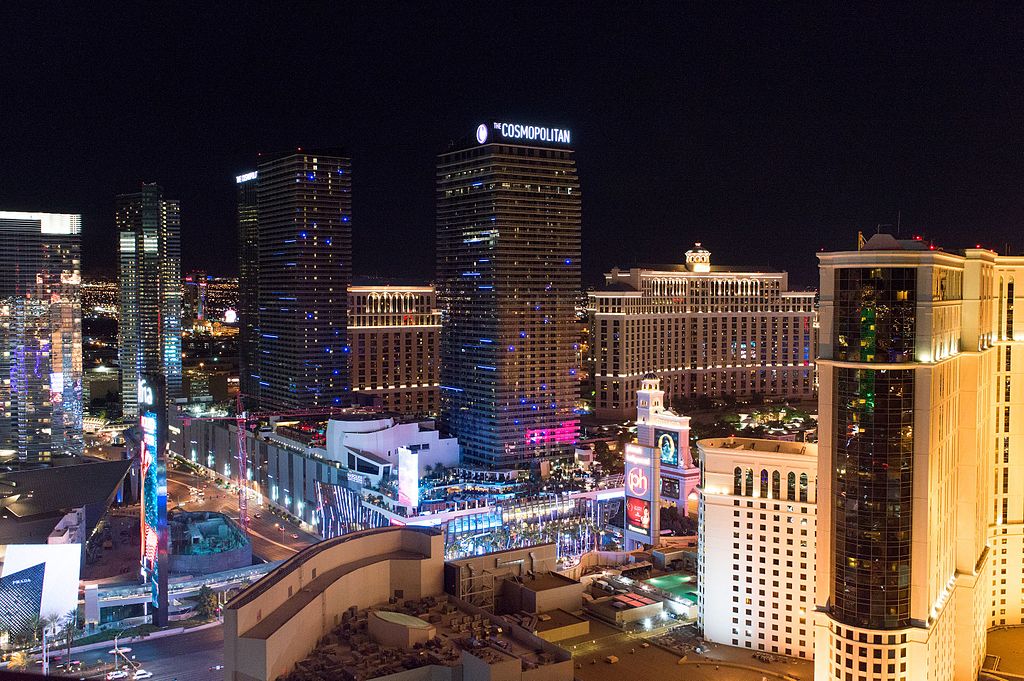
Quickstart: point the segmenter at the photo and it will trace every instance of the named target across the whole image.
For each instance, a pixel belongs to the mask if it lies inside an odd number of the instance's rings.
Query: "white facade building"
[[[816,503],[817,449],[813,444],[732,437],[699,441],[701,472],[698,559],[699,603],[698,622],[706,639],[726,645],[808,659],[813,656],[813,610],[815,602]]]
[[[397,422],[392,416],[370,420],[341,420],[331,419],[328,423],[326,438],[326,458],[339,462],[350,470],[365,476],[375,484],[398,470],[399,448],[406,448],[413,452],[417,452],[420,478],[425,474],[427,466],[433,467],[440,463],[447,468],[459,465],[459,445],[456,438],[442,437],[432,421]]]
[[[677,397],[733,395],[744,398],[754,393],[770,396],[811,399],[816,395],[815,370],[815,292],[789,291],[787,273],[711,265],[711,253],[698,244],[686,254],[686,264],[612,271],[606,275],[606,289],[591,293],[595,396],[595,412],[601,418],[629,418],[633,408],[633,398],[645,373],[652,370],[660,378],[670,404]]]

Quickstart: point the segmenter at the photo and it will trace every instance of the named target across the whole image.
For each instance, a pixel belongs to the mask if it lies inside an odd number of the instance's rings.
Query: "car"
[[[279,524],[277,526],[278,531],[283,533],[284,531],[285,533],[285,528]]]
[[[258,519],[262,518],[262,514],[260,513],[255,513],[253,517],[257,519]]]
[[[134,674],[133,679],[148,679],[153,677],[153,673],[143,669],[138,669]]]
[[[299,535],[296,533],[292,533],[291,536],[291,538],[295,539],[299,539]]]
[[[209,671],[219,671],[224,669],[224,665],[220,664],[222,665],[216,665],[209,667]]]
[[[108,672],[105,677],[107,681],[113,681],[119,679],[124,679],[128,678],[128,672],[121,670],[113,670],[115,671]]]

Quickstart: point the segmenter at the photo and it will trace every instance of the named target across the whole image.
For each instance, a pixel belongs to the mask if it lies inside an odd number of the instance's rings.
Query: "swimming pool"
[[[688,600],[692,600],[695,604],[698,599],[696,588],[696,577],[691,575],[677,574],[672,574],[663,576],[646,579],[645,583],[679,597]]]

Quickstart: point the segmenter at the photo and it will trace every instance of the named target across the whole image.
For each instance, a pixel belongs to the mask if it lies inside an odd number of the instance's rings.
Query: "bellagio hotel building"
[[[787,273],[711,265],[711,253],[698,244],[686,253],[685,264],[610,271],[604,289],[589,293],[594,361],[595,413],[602,418],[630,418],[643,374],[653,370],[669,398],[732,395],[742,398],[757,393],[767,396],[812,399],[815,394],[815,292],[789,291]]]
[[[354,400],[357,404],[375,406],[400,414],[435,415],[439,408],[439,365],[440,313],[437,308],[435,289],[431,286],[350,286],[348,290],[348,330],[350,338],[349,370]]]
[[[1024,321],[1014,310],[1023,303],[1024,257],[1001,256],[979,247],[956,253],[937,250],[918,240],[901,240],[879,233],[857,251],[820,253],[819,416],[815,648],[815,679],[847,681],[959,680],[976,678],[986,650],[986,631],[994,626],[1022,624],[1024,612]]]

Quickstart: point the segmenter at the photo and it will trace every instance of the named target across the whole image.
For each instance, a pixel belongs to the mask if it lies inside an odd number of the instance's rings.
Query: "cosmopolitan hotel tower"
[[[670,400],[679,397],[733,395],[744,398],[754,393],[770,396],[812,399],[816,393],[815,366],[816,323],[815,292],[789,291],[787,273],[711,265],[711,253],[698,244],[686,253],[685,264],[614,270],[606,275],[606,289],[591,293],[595,402],[595,413],[602,418],[629,419],[634,396],[645,372],[657,373]]]
[[[82,451],[82,332],[80,293],[80,215],[0,211],[0,450],[11,452],[22,461],[45,461],[60,455],[80,455]]]
[[[164,199],[162,188],[156,184],[143,184],[140,192],[118,195],[116,202],[116,223],[119,234],[119,265],[120,311],[118,330],[118,352],[121,374],[123,412],[125,417],[138,416],[137,385],[140,376],[147,373],[164,375],[169,402],[181,396],[182,374],[181,339],[182,285],[180,258],[180,206],[177,200]]]
[[[1022,522],[1024,518],[1024,453],[1021,440],[1024,397],[1024,321],[1014,314],[1024,277],[1024,257],[1005,257],[977,247],[957,254],[933,250],[920,241],[901,241],[879,233],[859,251],[821,254],[820,409],[816,598],[819,613],[815,643],[815,679],[870,680],[976,679],[984,654],[988,627],[1022,623]]]
[[[575,305],[580,289],[581,197],[569,130],[504,123],[481,124],[472,137],[439,156],[437,172],[437,287],[443,319],[441,349],[441,402],[443,423],[459,440],[467,463],[498,468],[513,468],[571,450],[579,426],[573,410],[578,391],[574,346],[578,343]]]
[[[440,314],[437,309],[435,291],[432,286],[351,286],[349,290],[348,315],[350,342],[350,373],[354,401],[360,404],[379,406],[389,411],[406,414],[431,415],[438,412]]]
[[[351,160],[336,150],[298,151],[264,157],[259,164],[256,177],[257,265],[257,320],[252,320],[251,291],[242,290],[242,327],[255,336],[255,347],[243,342],[242,359],[255,363],[253,367],[242,365],[251,387],[254,381],[260,409],[322,408],[344,405],[349,401],[348,376],[347,298],[351,275]],[[240,196],[239,223],[251,234],[251,198]],[[246,274],[250,288],[253,273]]]

